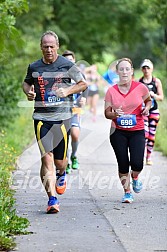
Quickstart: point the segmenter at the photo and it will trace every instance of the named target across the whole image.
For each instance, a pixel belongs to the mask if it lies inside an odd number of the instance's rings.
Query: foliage
[[[28,47],[32,57],[36,55],[36,50],[33,50],[36,43],[36,48],[39,49],[39,38],[44,31],[52,29],[57,33],[60,39],[60,52],[67,48],[76,52],[78,58],[82,58],[90,63],[92,63],[96,58],[96,61],[103,61],[103,52],[112,53],[110,54],[116,53],[117,57],[122,56],[133,56],[135,62],[137,58],[136,66],[145,57],[158,58],[164,56],[164,28],[159,21],[159,16],[155,16],[156,4],[158,2],[158,6],[162,13],[163,13],[164,6],[163,1],[153,1],[151,3],[145,0],[135,0],[131,1],[127,0],[104,0],[102,4],[100,0],[92,1],[94,0],[83,0],[79,1],[73,0],[46,0],[42,2],[39,0],[36,1],[30,0],[29,3],[30,12],[19,17],[17,19],[16,27],[21,30],[27,42]],[[162,14],[161,14],[162,19],[166,17]],[[30,43],[32,47],[30,49]]]
[[[128,3],[126,1],[127,6],[121,14],[120,12],[120,18],[118,22],[118,28],[120,32],[120,38],[122,42],[118,46],[115,51],[115,55],[119,58],[125,55],[131,58],[134,63],[134,66],[138,68],[140,66],[141,62],[144,58],[149,58],[155,63],[159,63],[159,61],[165,61],[164,54],[165,50],[164,35],[164,29],[158,21],[153,11],[154,7],[152,1],[151,3],[144,0],[139,1],[134,1],[132,5],[128,7]],[[132,21],[130,25],[129,19]],[[159,7],[160,9],[160,4]]]
[[[1,145],[0,154],[0,250],[6,250],[11,249],[15,247],[15,244],[12,236],[18,234],[24,234],[26,233],[25,229],[29,226],[29,222],[27,219],[17,216],[16,211],[14,207],[15,201],[14,197],[14,192],[11,188],[11,175],[14,168],[14,165],[16,160],[17,154],[13,147],[8,146],[6,143],[4,131],[0,131],[0,147]]]
[[[22,152],[30,143],[35,136],[34,133],[33,123],[32,116],[33,108],[31,107],[29,108],[23,107],[19,108],[18,107],[19,112],[19,116],[14,120],[13,124],[10,124],[7,130],[7,136],[6,141],[9,146],[14,146],[18,156],[19,155],[22,153]]]
[[[165,98],[165,100],[160,103],[159,102],[160,116],[160,120],[158,124],[156,136],[155,146],[157,150],[161,151],[166,157],[167,155],[167,118],[166,113],[167,101]]]
[[[66,0],[62,1],[53,1],[54,11],[55,14],[54,19],[56,24],[58,22],[60,29],[64,31],[68,37],[68,41],[62,41],[62,44],[66,44],[70,49],[81,53],[87,61],[91,62],[93,58],[93,55],[97,55],[97,60],[102,60],[102,53],[110,49],[110,53],[117,52],[122,56],[126,55],[129,56],[129,52],[139,52],[138,57],[141,62],[141,52],[147,56],[147,51],[143,50],[146,46],[148,51],[149,48],[149,53],[153,58],[158,53],[154,53],[156,45],[154,39],[158,36],[159,41],[157,41],[160,48],[163,46],[162,38],[163,38],[162,28],[161,28],[152,12],[152,5],[149,1],[141,0],[130,1],[128,0],[114,0],[112,1],[104,0],[102,4],[100,0],[93,1],[93,0],[88,1],[82,0],[78,2],[74,0]],[[138,46],[140,43],[142,47],[138,51]]]
[[[21,53],[22,57],[22,61],[25,64],[37,59],[39,57],[41,57],[40,44],[40,38],[43,32],[47,30],[53,30],[57,32],[60,36],[65,37],[66,37],[65,33],[62,32],[57,24],[57,22],[52,23],[52,20],[55,14],[54,13],[53,7],[50,0],[40,1],[42,0],[37,0],[35,1],[31,0],[29,1],[29,5],[30,11],[16,18],[16,28],[22,32],[22,37],[26,43],[26,47],[24,47],[20,53]]]
[[[44,31],[50,29],[55,30],[60,39],[60,44],[63,48],[69,48],[77,53],[79,58],[83,58],[91,64],[95,58],[99,61],[103,59],[103,52],[117,53],[117,57],[124,55],[133,57],[134,62],[137,58],[136,66],[144,57],[155,58],[163,58],[165,47],[164,39],[166,27],[166,16],[167,6],[165,0],[153,0],[151,3],[145,0],[135,0],[131,1],[127,0],[104,0],[102,4],[100,0],[93,1],[81,0],[82,1],[70,0],[46,0],[41,2],[40,0],[35,1],[31,0],[27,4],[26,0],[14,1],[16,4],[8,0],[1,2],[1,7],[3,15],[0,20],[2,25],[2,32],[3,34],[1,43],[6,44],[6,42],[13,43],[9,38],[11,31],[10,27],[15,29],[15,32],[22,31],[22,39],[26,40],[29,49],[23,48],[24,52],[30,56],[35,57],[37,50],[39,53],[39,38]],[[9,24],[8,34],[5,33],[7,29],[6,24]],[[0,46],[2,51],[4,50],[4,46]],[[25,13],[29,9],[29,13]]]
[[[19,15],[23,13],[23,11],[28,11],[28,7],[27,0],[18,0],[14,1],[6,0],[0,2],[0,14],[1,12],[0,19],[0,38],[1,36],[0,45],[0,62],[4,62],[18,51],[23,44],[23,42],[21,38],[20,39],[20,34],[19,30],[17,30],[15,26],[16,18]]]
[[[0,113],[0,127],[9,125],[9,121],[11,124],[13,120],[17,113],[16,106],[20,96],[20,92],[18,92],[20,88],[20,84],[18,84],[20,80],[19,72],[18,70],[16,75],[16,69],[14,64],[12,60],[12,56],[16,55],[20,51],[24,44],[22,39],[20,36],[20,31],[15,27],[16,17],[26,11],[28,11],[28,5],[26,0],[20,0],[12,1],[10,0],[0,1],[0,38],[1,36],[0,45],[0,61],[1,65],[0,74],[0,84],[1,88],[0,93],[0,104],[1,108]]]
[[[152,8],[153,14],[157,19],[159,23],[163,25],[163,26],[167,28],[167,14],[166,16],[167,10],[167,4],[166,0],[152,0]]]
[[[155,67],[154,73],[154,77],[155,76],[161,80],[162,84],[163,90],[165,97],[167,97],[167,86],[166,84],[167,72],[165,68],[164,64],[160,64],[162,65],[159,65],[159,68]],[[165,104],[165,102],[161,103],[164,104]]]
[[[0,94],[0,102],[1,106],[0,115],[0,128],[2,128],[2,126],[7,126],[10,122],[11,124],[13,120],[18,113],[17,103],[20,98],[20,90],[21,90],[20,86],[21,86],[18,82],[17,76],[15,75],[13,65],[7,65],[5,66],[1,66],[0,73],[0,87],[1,85]]]

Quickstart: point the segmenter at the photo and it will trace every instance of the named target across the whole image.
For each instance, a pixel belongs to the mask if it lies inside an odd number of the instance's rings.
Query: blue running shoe
[[[47,210],[46,209],[47,214],[49,214],[56,213],[60,211],[59,208],[59,202],[57,198],[53,196],[50,196],[49,198]]]
[[[132,193],[125,193],[122,199],[122,203],[132,203],[133,201],[133,197]]]
[[[137,180],[133,179],[132,180],[133,191],[136,193],[140,193],[143,187],[142,183],[138,178]]]
[[[66,190],[67,185],[66,178],[66,173],[64,170],[64,173],[62,175],[58,174],[56,174],[57,179],[56,184],[56,190],[57,194],[61,195],[62,193],[63,195]]]

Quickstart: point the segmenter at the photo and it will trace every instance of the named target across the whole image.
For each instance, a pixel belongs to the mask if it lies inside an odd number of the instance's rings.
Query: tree
[[[0,127],[8,125],[9,121],[12,122],[12,120],[16,114],[17,109],[15,110],[16,105],[19,98],[19,94],[20,84],[18,84],[18,77],[14,71],[14,66],[12,58],[18,51],[23,43],[22,39],[20,37],[20,32],[16,29],[15,25],[16,17],[24,11],[28,11],[28,6],[26,0],[21,0],[15,1],[5,0],[0,2],[0,39],[1,37],[0,44],[0,60],[1,64],[0,75],[0,87],[1,85],[0,94],[0,108],[1,106],[0,115]]]
[[[52,0],[38,1],[29,0],[29,4],[30,12],[18,18],[17,26],[24,34],[30,49],[30,43],[39,42],[39,38],[43,32],[49,29],[53,29],[59,36],[61,48],[69,48],[82,58],[91,63],[95,60],[102,60],[103,51],[111,53],[119,52],[119,55],[126,53],[127,56],[133,54],[137,55],[137,51],[140,47],[140,57],[148,52],[149,56],[153,57],[160,56],[160,51],[154,42],[158,42],[160,48],[163,47],[162,30],[161,24],[158,21],[158,17],[155,16],[153,11],[154,7],[154,2],[158,2],[158,0],[149,1],[145,0],[103,0],[103,3],[99,0],[82,0],[78,1],[74,0]],[[164,4],[160,5],[163,14]],[[144,48],[150,49],[146,51]],[[166,0],[161,0],[162,2]]]
[[[59,25],[60,29],[64,31],[67,36],[66,40],[61,39],[62,44],[66,44],[70,49],[80,53],[87,61],[92,62],[95,54],[97,60],[102,60],[102,53],[107,50],[111,53],[118,52],[119,55],[125,55],[130,56],[132,52],[136,54],[139,47],[140,47],[140,56],[138,61],[140,61],[144,54],[148,52],[152,58],[162,56],[155,43],[157,41],[160,48],[163,48],[162,35],[162,27],[157,21],[157,17],[153,13],[153,5],[149,1],[143,0],[131,0],[133,1],[125,0],[103,0],[103,3],[99,0],[81,0],[79,1],[73,0],[53,1],[52,2],[54,9],[54,22]],[[138,46],[143,44],[143,50],[141,51],[142,46]],[[144,50],[144,48],[150,49],[149,51]],[[163,10],[164,5],[160,6]]]
[[[17,0],[15,1],[5,0],[0,2],[0,14],[1,12],[0,19],[0,38],[1,36],[0,45],[0,62],[4,62],[5,61],[14,54],[23,43],[23,42],[20,38],[20,34],[19,30],[17,30],[15,26],[16,18],[19,15],[24,11],[28,11],[28,7],[27,0]]]

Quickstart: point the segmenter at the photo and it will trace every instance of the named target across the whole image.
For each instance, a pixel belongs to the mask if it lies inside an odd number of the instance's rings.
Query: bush
[[[11,185],[12,183],[11,179],[12,171],[13,171],[15,167],[14,166],[16,160],[17,154],[13,147],[9,147],[6,143],[5,140],[5,135],[4,131],[0,131],[0,147],[1,145],[0,152],[0,251],[4,250],[8,250],[14,248],[15,244],[12,236],[18,234],[23,234],[28,233],[24,230],[29,226],[29,221],[25,218],[20,217],[16,215],[16,210],[14,207],[15,202],[14,195],[14,190],[11,189]]]
[[[160,120],[158,124],[156,136],[155,146],[156,150],[158,150],[162,152],[166,157],[167,155],[167,120],[166,109],[167,105],[167,101],[165,98],[165,100],[160,103],[159,102],[160,116]]]
[[[13,121],[16,115],[18,114],[17,103],[20,97],[20,84],[14,74],[12,70],[13,68],[13,66],[1,66],[0,71],[0,87],[1,85],[0,94],[0,102],[1,106],[0,113],[0,125],[1,129],[3,126],[8,126],[9,122]]]

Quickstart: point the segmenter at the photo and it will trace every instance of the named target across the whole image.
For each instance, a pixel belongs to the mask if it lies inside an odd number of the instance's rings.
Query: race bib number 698
[[[131,128],[135,126],[136,124],[136,115],[132,115],[134,114],[130,115],[123,115],[117,118],[117,122],[118,126],[122,127],[123,128]]]

